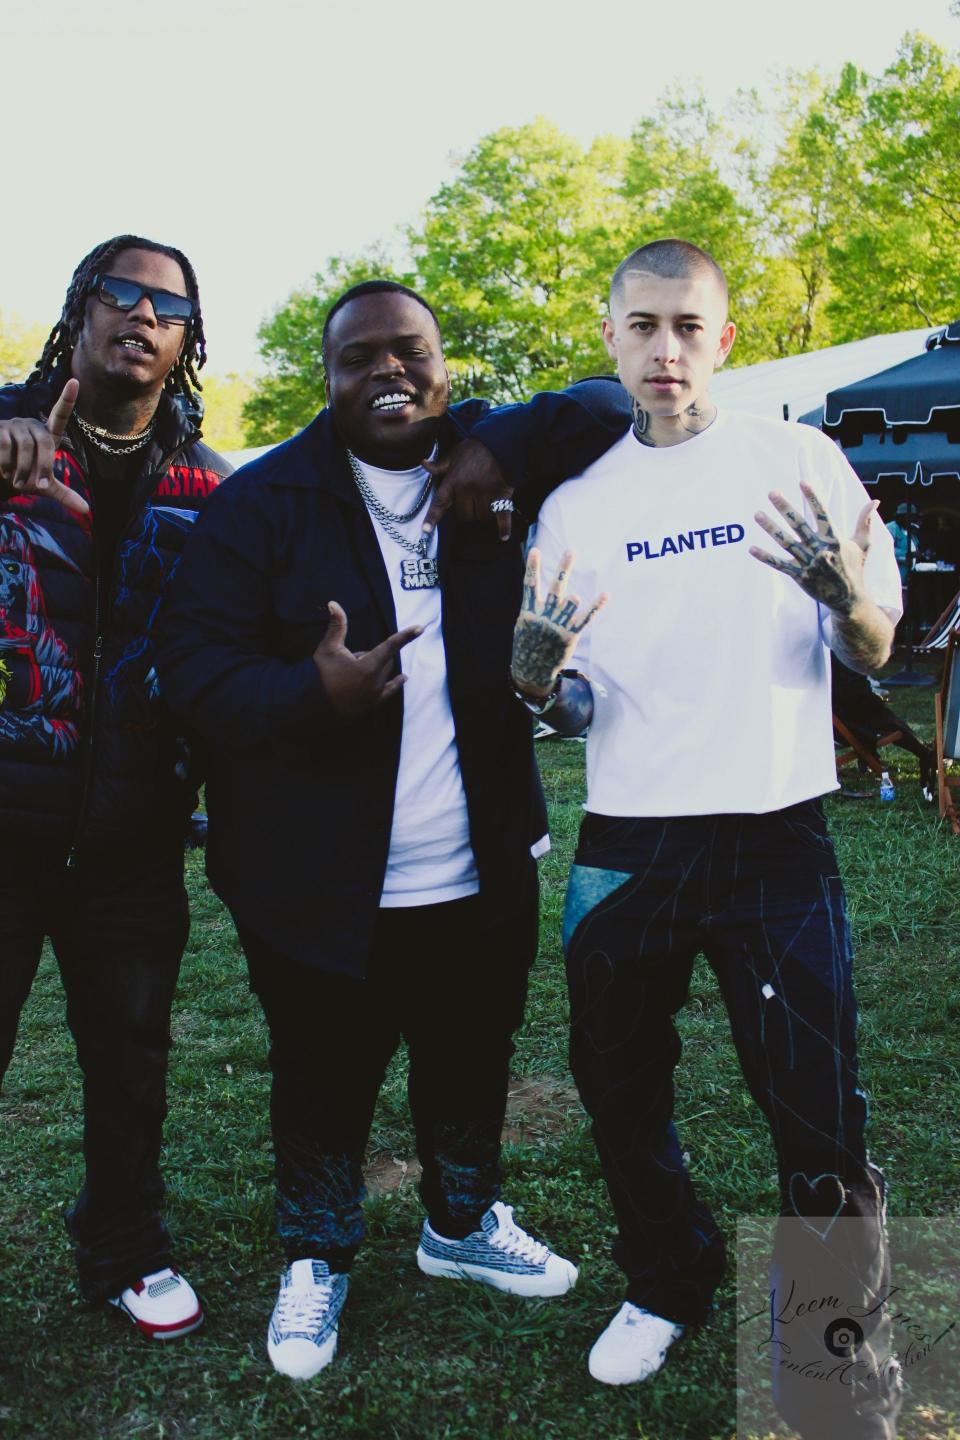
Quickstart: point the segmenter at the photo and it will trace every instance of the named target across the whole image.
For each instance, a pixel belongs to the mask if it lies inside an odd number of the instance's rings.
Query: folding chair
[[[914,649],[923,652],[945,649],[951,632],[960,624],[960,591],[953,598],[934,624]]]
[[[919,763],[921,790],[932,803],[934,794],[935,756],[932,748],[921,740],[904,720],[896,714],[872,689],[866,677],[849,669],[835,655],[831,655],[833,724],[835,739],[842,748],[836,756],[838,776],[844,767],[857,762],[860,769],[868,769],[878,776],[893,768],[890,762],[881,760],[879,752],[883,747],[895,745],[915,755]]]
[[[960,812],[955,796],[960,796],[960,776],[949,777],[946,772],[947,761],[960,759],[960,664],[957,657],[960,650],[960,625],[951,631],[947,638],[942,687],[935,697],[937,770],[940,816],[949,820],[954,835],[960,836]]]
[[[879,777],[891,767],[882,762],[877,753],[884,746],[900,743],[904,733],[899,729],[877,737],[872,747],[868,747],[843,722],[835,712],[832,718],[835,737],[847,748],[839,751],[836,755],[836,766],[838,771],[854,763],[869,769]]]

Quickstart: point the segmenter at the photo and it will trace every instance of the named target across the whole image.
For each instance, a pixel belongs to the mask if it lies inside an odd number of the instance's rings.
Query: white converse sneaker
[[[331,1274],[326,1261],[302,1259],[293,1262],[281,1278],[280,1288],[268,1328],[267,1349],[274,1368],[280,1373],[295,1379],[308,1379],[319,1373],[334,1357],[337,1346],[339,1317],[347,1296],[348,1278],[347,1274]]]
[[[109,1297],[108,1302],[127,1314],[141,1332],[150,1338],[158,1340],[174,1339],[196,1330],[203,1322],[203,1312],[197,1296],[186,1280],[173,1268],[167,1268],[143,1277],[114,1297]]]
[[[577,1282],[578,1272],[572,1262],[557,1255],[514,1223],[512,1207],[496,1202],[482,1217],[480,1229],[459,1240],[440,1237],[425,1220],[417,1253],[417,1265],[425,1274],[436,1277],[473,1279],[503,1291],[527,1297],[549,1297],[563,1294]]]
[[[589,1355],[588,1366],[591,1376],[601,1382],[615,1385],[632,1383],[648,1379],[658,1371],[664,1363],[669,1346],[683,1334],[683,1327],[625,1301],[621,1308],[594,1344]]]

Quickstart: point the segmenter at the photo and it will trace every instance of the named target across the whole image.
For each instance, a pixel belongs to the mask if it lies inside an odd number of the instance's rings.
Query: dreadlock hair
[[[182,271],[189,297],[195,303],[195,312],[185,327],[184,342],[177,360],[165,379],[164,388],[170,392],[203,390],[196,373],[206,364],[206,344],[200,307],[198,282],[192,264],[178,248],[126,233],[113,238],[95,247],[79,264],[74,272],[66,294],[60,318],[51,331],[28,383],[47,379],[60,364],[69,364],[84,323],[86,305],[94,275],[102,273],[120,253],[133,249],[145,250],[165,255],[177,262]]]
[[[321,343],[321,359],[326,366],[328,355],[328,342],[331,323],[337,313],[350,302],[365,295],[380,293],[398,293],[413,299],[427,311],[433,320],[439,334],[441,334],[439,321],[433,309],[423,296],[402,283],[385,279],[375,279],[357,283],[339,295],[327,313],[323,329]]]

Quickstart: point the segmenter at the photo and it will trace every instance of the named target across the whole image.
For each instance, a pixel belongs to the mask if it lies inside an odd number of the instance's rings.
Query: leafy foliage
[[[245,444],[243,408],[253,395],[254,385],[251,377],[232,373],[222,377],[206,373],[202,375],[204,408],[203,435],[206,443],[219,452],[244,449]]]
[[[33,368],[43,348],[48,333],[41,325],[26,325],[13,316],[0,314],[0,385],[24,380]]]
[[[752,363],[900,328],[948,323],[960,314],[960,65],[922,35],[907,35],[888,69],[875,78],[847,64],[834,76],[789,73],[782,78],[777,106],[765,111],[751,92],[739,92],[719,115],[697,94],[669,92],[636,125],[630,138],[602,137],[586,148],[545,119],[494,131],[477,142],[403,235],[407,259],[402,275],[376,250],[354,258],[339,257],[285,302],[261,328],[261,350],[269,371],[244,409],[248,440],[257,444],[286,437],[314,415],[323,397],[320,339],[325,312],[342,288],[375,275],[401,279],[424,292],[441,316],[455,398],[476,394],[507,402],[611,367],[598,333],[610,275],[621,257],[647,240],[676,234],[710,250],[728,273],[738,336],[731,363]]]

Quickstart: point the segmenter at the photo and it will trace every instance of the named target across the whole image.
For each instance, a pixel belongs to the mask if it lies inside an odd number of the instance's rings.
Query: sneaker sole
[[[299,1369],[295,1370],[284,1368],[282,1362],[283,1343],[273,1349],[268,1341],[267,1348],[268,1356],[275,1370],[286,1377],[295,1380],[303,1380],[312,1379],[331,1363],[335,1356],[338,1342],[338,1332],[335,1331],[322,1345],[314,1348],[316,1353],[312,1360],[311,1366],[305,1370]]]
[[[138,1318],[119,1298],[109,1298],[108,1303],[129,1317],[140,1333],[151,1339],[158,1340],[171,1340],[190,1334],[202,1326],[204,1319],[202,1309],[198,1309],[193,1315],[184,1320],[166,1325],[156,1325]]]
[[[425,1253],[422,1248],[418,1248],[416,1259],[419,1269],[432,1278],[467,1279],[486,1284],[503,1292],[531,1298],[552,1298],[566,1293],[576,1284],[577,1272],[572,1278],[566,1275],[561,1279],[549,1281],[543,1276],[527,1276],[489,1270],[484,1267],[443,1261]]]

